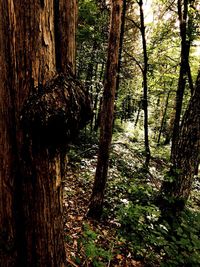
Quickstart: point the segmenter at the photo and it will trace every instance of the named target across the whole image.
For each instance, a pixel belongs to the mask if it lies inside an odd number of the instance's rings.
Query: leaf
[[[77,219],[79,221],[83,220],[84,217],[82,216],[78,216]]]
[[[104,236],[107,236],[108,235],[108,231],[106,230],[104,230],[102,231]]]
[[[115,257],[119,260],[122,260],[123,259],[123,255],[119,254]]]

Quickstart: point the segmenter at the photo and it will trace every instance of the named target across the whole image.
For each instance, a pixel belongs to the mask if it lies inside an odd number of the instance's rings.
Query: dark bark
[[[183,99],[185,88],[187,77],[189,63],[189,59],[190,41],[187,41],[187,28],[188,6],[188,0],[178,0],[178,13],[180,26],[181,48],[181,55],[180,70],[179,77],[178,86],[176,94],[176,100],[175,113],[173,130],[172,137],[171,159],[173,163],[174,154],[175,155],[176,153],[176,149],[177,143],[179,139],[179,131],[181,114]]]
[[[63,72],[67,71],[69,68],[71,69],[73,74],[75,74],[75,70],[76,66],[75,61],[76,54],[75,56],[76,48],[75,40],[77,21],[77,0],[68,0],[67,2],[64,0],[54,0],[55,14],[55,19],[54,17],[56,33],[55,37],[56,43],[56,56],[57,70]]]
[[[140,9],[140,29],[142,37],[143,55],[144,63],[143,72],[142,70],[143,78],[143,100],[144,120],[144,128],[145,148],[145,152],[146,156],[145,163],[145,168],[148,168],[151,155],[150,152],[149,142],[148,131],[148,84],[147,80],[148,66],[148,62],[147,49],[146,42],[145,29],[144,20],[143,5],[143,1],[141,0],[138,2]]]
[[[137,114],[134,126],[136,127],[138,123],[140,115],[141,108],[139,104]]]
[[[169,101],[170,92],[168,92],[166,100],[165,107],[162,119],[160,128],[159,133],[157,144],[159,145],[160,144],[160,140],[164,125],[166,121],[166,116],[168,107]]]
[[[121,24],[120,37],[119,52],[118,67],[116,83],[116,88],[115,99],[116,101],[118,97],[118,93],[120,84],[120,74],[122,62],[122,58],[123,44],[124,36],[125,24],[126,8],[126,4],[127,6],[126,0],[123,0],[123,4],[122,15]],[[117,108],[116,104],[114,107],[114,115],[113,128],[114,128],[116,116]]]
[[[100,136],[99,148],[97,165],[94,184],[92,194],[90,201],[89,208],[87,216],[97,219],[101,217],[102,213],[104,194],[105,187],[107,178],[108,165],[109,155],[109,151],[111,143],[112,135],[113,117],[114,109],[114,105],[116,86],[116,79],[118,67],[119,48],[120,36],[121,19],[122,5],[122,0],[112,0],[112,7],[110,27],[108,52],[107,65],[104,88],[102,107],[101,115]]]
[[[184,115],[179,135],[179,139],[177,145],[176,152],[173,159],[173,164],[169,173],[171,181],[165,181],[161,188],[161,193],[169,199],[169,202],[162,206],[163,209],[171,208],[173,212],[178,212],[183,209],[188,198],[190,194],[192,187],[193,179],[200,160],[200,100],[200,70],[199,72],[194,93],[192,96],[187,109]]]

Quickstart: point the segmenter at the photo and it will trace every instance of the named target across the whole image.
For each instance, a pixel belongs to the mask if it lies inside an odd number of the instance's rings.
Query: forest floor
[[[150,185],[153,191],[158,191],[164,174],[168,167],[166,156],[169,152],[169,148],[159,150],[159,147],[152,148],[154,155],[151,160],[149,172],[144,174],[142,167],[145,160],[143,150],[143,146],[142,142],[131,137],[126,132],[122,132],[114,137],[111,151],[109,167],[108,180],[105,196],[104,213],[100,222],[88,219],[86,215],[93,184],[97,159],[98,143],[97,138],[89,137],[81,137],[75,145],[71,146],[64,184],[65,227],[65,241],[68,266],[105,266],[109,267],[132,266],[138,267],[149,266],[143,261],[143,257],[134,257],[132,247],[127,237],[120,234],[121,221],[124,219],[120,212],[129,200],[129,187],[135,190],[133,185],[136,181],[138,187],[138,180],[141,185]],[[156,264],[150,266],[160,266]]]

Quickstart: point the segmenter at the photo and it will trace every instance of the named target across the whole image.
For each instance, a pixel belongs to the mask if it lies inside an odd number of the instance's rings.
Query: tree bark
[[[124,35],[125,25],[126,7],[127,5],[126,0],[123,0],[122,17],[121,22],[120,39],[119,50],[118,67],[116,83],[116,88],[115,99],[117,102],[119,88],[120,84],[120,74],[122,62],[122,57],[123,45]],[[117,109],[117,107],[115,104],[114,108],[114,112],[113,129],[114,129],[115,122]]]
[[[0,107],[0,185],[0,266],[9,267],[21,266],[26,267],[61,267],[65,265],[65,252],[63,238],[62,203],[62,166],[60,149],[52,152],[49,146],[43,141],[51,140],[51,145],[57,144],[57,135],[50,140],[51,131],[42,132],[42,128],[36,123],[37,128],[33,135],[29,128],[33,127],[31,122],[26,128],[24,109],[28,115],[32,112],[36,114],[36,122],[44,122],[45,114],[49,115],[48,108],[44,109],[45,113],[35,110],[43,99],[48,103],[48,94],[44,92],[46,88],[50,90],[51,81],[56,73],[57,65],[55,42],[56,21],[54,20],[55,8],[53,1],[47,0],[5,0],[0,2]],[[52,110],[59,104],[59,95],[55,88],[49,97]],[[38,98],[31,111],[25,108],[29,106],[35,94]],[[63,47],[72,39],[61,39]],[[64,54],[62,71],[66,71],[64,61],[68,55]],[[74,70],[73,57],[68,57]],[[56,128],[57,123],[52,120],[52,129]],[[78,102],[82,104],[83,91]],[[80,108],[78,116],[84,112]],[[69,92],[63,90],[68,97]],[[58,98],[54,102],[54,96]],[[77,106],[73,107],[77,110]]]
[[[175,155],[174,154],[173,166],[172,166],[169,174],[172,181],[165,181],[161,188],[161,193],[169,197],[174,200],[172,207],[175,211],[179,211],[183,209],[186,202],[191,192],[193,179],[200,160],[200,102],[200,71],[199,71],[196,84],[195,90],[192,96],[187,109],[184,115],[181,127]],[[167,207],[165,205],[164,209]]]
[[[126,8],[127,4],[127,0],[123,0],[122,18],[121,26],[120,37],[119,54],[119,59],[118,68],[116,84],[116,98],[117,100],[118,89],[119,91],[120,79],[120,74],[122,62],[122,58],[123,44],[124,37],[125,25]]]
[[[160,143],[161,136],[165,122],[166,122],[166,116],[168,107],[169,101],[170,92],[168,92],[165,105],[164,112],[162,119],[160,128],[158,138],[157,145],[161,144]]]
[[[90,201],[89,208],[87,216],[97,219],[101,217],[102,213],[104,194],[107,177],[108,166],[109,156],[109,151],[111,143],[112,135],[113,117],[114,109],[114,105],[116,86],[116,81],[118,66],[119,49],[120,37],[121,17],[122,9],[122,0],[112,0],[111,3],[112,9],[110,27],[108,52],[107,65],[104,88],[102,107],[101,114],[100,136],[99,149],[97,165],[94,184],[92,194]]]
[[[145,29],[144,20],[143,5],[143,1],[141,0],[138,2],[140,9],[140,29],[142,37],[143,53],[144,63],[143,72],[142,70],[143,78],[143,100],[144,120],[144,129],[145,149],[146,158],[145,163],[145,168],[148,168],[151,155],[150,150],[149,144],[148,129],[148,84],[147,80],[148,64],[147,48],[146,43]]]
[[[57,70],[63,72],[67,71],[68,67],[70,67],[74,75],[76,71],[76,63],[75,65],[76,56],[75,51],[76,53],[76,45],[75,40],[77,21],[77,0],[67,0],[69,1],[61,0],[54,0],[55,14],[56,39],[56,48],[57,66]]]
[[[172,138],[171,157],[172,163],[174,157],[176,153],[176,149],[177,143],[179,139],[179,131],[181,114],[183,98],[184,94],[187,76],[189,63],[188,57],[189,58],[190,43],[187,39],[187,28],[188,6],[188,0],[178,0],[178,13],[180,26],[181,48],[181,55],[180,70],[179,77],[178,86],[176,94],[176,100],[175,113],[173,129]]]

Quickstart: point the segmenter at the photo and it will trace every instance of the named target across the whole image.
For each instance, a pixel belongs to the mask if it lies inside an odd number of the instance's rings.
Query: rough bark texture
[[[62,181],[61,154],[57,146],[57,135],[52,134],[49,130],[55,129],[59,125],[66,127],[66,117],[70,119],[69,112],[75,108],[75,116],[80,116],[84,108],[76,108],[87,102],[84,93],[72,76],[55,76],[56,70],[54,3],[49,0],[5,0],[0,3],[0,108],[0,229],[0,266],[9,267],[16,266],[31,267],[59,267],[64,266],[65,258],[63,239],[62,204]],[[80,120],[75,117],[73,122],[79,124]],[[44,142],[45,136],[50,142]],[[52,143],[55,147],[52,154]]]
[[[111,0],[112,8],[110,28],[108,53],[106,74],[104,88],[102,107],[101,114],[100,137],[99,149],[97,166],[96,170],[95,179],[94,185],[89,207],[88,216],[98,219],[102,213],[102,209],[104,194],[105,187],[107,178],[108,165],[110,144],[111,144],[112,134],[113,116],[114,110],[114,103],[116,87],[116,81],[118,66],[119,47],[120,37],[121,18],[122,6],[122,0]]]
[[[10,122],[14,120],[14,112],[12,104],[13,98],[12,90],[10,90],[9,84],[6,80],[6,78],[9,74],[9,67],[6,63],[6,59],[8,55],[6,52],[7,50],[8,43],[6,39],[4,41],[4,37],[6,33],[7,26],[6,24],[8,16],[8,6],[1,0],[0,7],[1,22],[0,25],[0,37],[1,35],[0,44],[0,80],[5,82],[1,84],[0,101],[0,266],[4,266],[6,267],[10,266],[12,267],[16,261],[17,254],[16,249],[16,235],[15,218],[13,213],[14,207],[14,197],[13,193],[14,189],[14,178],[15,174],[13,171],[16,167],[16,143],[14,137],[16,132],[15,125]]]
[[[193,95],[191,98],[189,105],[184,115],[182,123],[180,130],[179,138],[176,150],[174,157],[173,165],[170,172],[170,175],[173,181],[167,181],[163,183],[161,190],[164,194],[175,199],[175,203],[174,207],[178,210],[182,209],[190,194],[192,186],[193,179],[200,159],[200,70],[197,79],[196,87]],[[176,207],[177,202],[181,205]]]
[[[57,64],[57,69],[62,71],[63,72],[67,71],[67,66],[69,66],[72,70],[73,74],[75,74],[75,53],[76,49],[75,44],[75,39],[77,19],[77,0],[67,0],[69,1],[61,0],[54,0],[55,2],[55,18],[58,29],[56,37],[57,42],[56,46]]]

